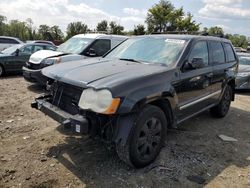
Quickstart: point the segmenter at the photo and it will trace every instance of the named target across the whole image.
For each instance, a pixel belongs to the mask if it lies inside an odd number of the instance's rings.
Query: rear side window
[[[200,41],[202,42],[197,42],[194,46],[190,54],[189,58],[189,62],[190,62],[195,58],[202,58],[204,63],[207,65],[208,65],[208,51],[207,42],[205,41]]]
[[[234,52],[232,46],[228,43],[224,43],[225,50],[226,54],[226,61],[228,62],[235,61],[236,60]]]
[[[225,63],[225,55],[222,44],[219,42],[212,41],[214,42],[210,42],[210,46],[212,61],[213,64],[218,64]]]
[[[17,40],[5,38],[0,38],[0,43],[11,44],[19,44],[19,42],[15,41]]]

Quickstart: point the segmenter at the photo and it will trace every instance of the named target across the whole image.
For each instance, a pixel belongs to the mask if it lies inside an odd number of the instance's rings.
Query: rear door
[[[217,93],[217,95],[214,95],[213,99],[215,103],[219,98],[220,94],[221,94],[223,89],[226,82],[226,80],[233,70],[232,71],[232,66],[236,64],[236,57],[232,48],[231,44],[223,42],[217,41],[210,41],[209,43],[210,57],[213,67],[212,87],[212,89],[211,87],[213,93]]]
[[[208,43],[204,40],[205,41],[199,41],[194,44],[185,62],[183,69],[180,74],[180,81],[174,85],[177,93],[178,99],[178,116],[177,114],[179,120],[183,120],[188,117],[196,113],[205,108],[211,104],[211,100],[210,96],[211,92],[211,83],[212,67],[209,61]],[[194,68],[189,68],[189,63],[195,58],[201,58],[204,63],[204,67],[200,68],[192,69]]]

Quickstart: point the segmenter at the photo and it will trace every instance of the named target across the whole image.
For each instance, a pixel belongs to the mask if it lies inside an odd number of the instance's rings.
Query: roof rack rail
[[[168,31],[164,32],[155,32],[151,33],[152,35],[155,34],[183,34],[194,35],[209,36],[217,37],[222,38],[226,38],[224,34],[211,35],[207,32],[198,32],[200,31],[196,32],[182,31]]]
[[[166,31],[164,32],[153,32],[150,34],[183,34],[198,35],[199,33],[200,32],[196,32],[182,31]]]

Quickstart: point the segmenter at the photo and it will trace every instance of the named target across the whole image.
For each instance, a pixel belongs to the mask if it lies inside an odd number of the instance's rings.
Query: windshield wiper
[[[120,58],[119,60],[129,61],[138,63],[142,63],[143,62],[130,58]]]

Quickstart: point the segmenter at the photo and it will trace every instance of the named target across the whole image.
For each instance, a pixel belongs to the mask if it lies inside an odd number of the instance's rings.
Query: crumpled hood
[[[134,80],[137,78],[139,78],[164,71],[169,68],[164,66],[160,65],[147,64],[117,60],[112,60],[103,58],[99,59],[94,58],[90,59],[78,61],[73,61],[69,63],[58,64],[43,69],[42,72],[47,77],[66,83],[81,87],[88,87],[88,86],[97,88],[104,87],[112,87],[128,81]]]
[[[50,50],[41,50],[36,52],[30,56],[29,62],[36,64],[42,63],[41,62],[42,60],[49,57],[53,57],[58,56],[63,54],[63,52],[54,51]]]
[[[250,65],[239,65],[239,69],[238,72],[250,72]]]

